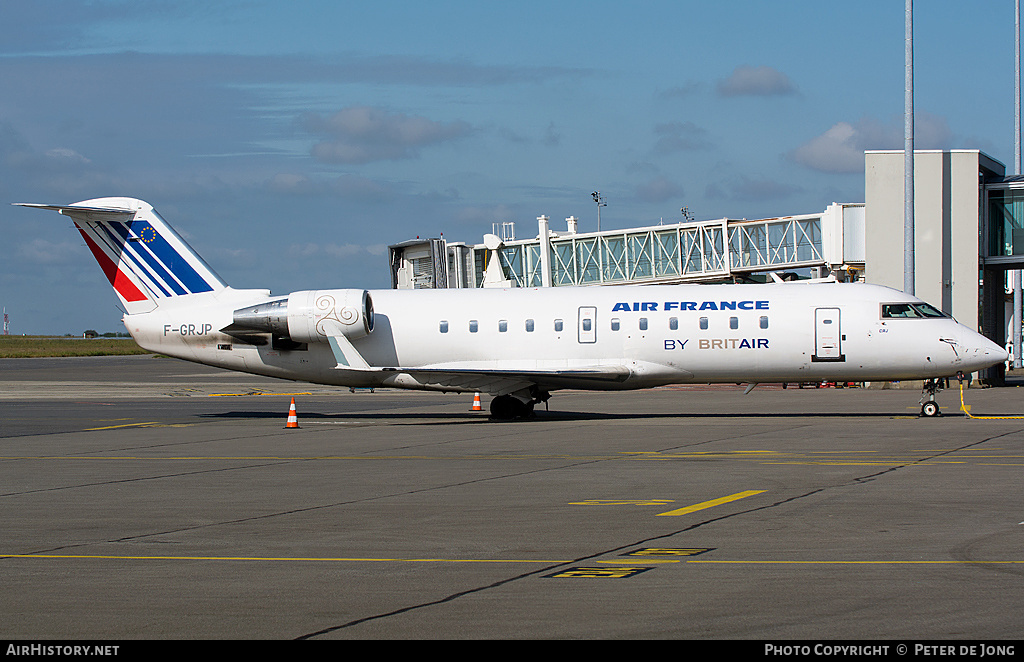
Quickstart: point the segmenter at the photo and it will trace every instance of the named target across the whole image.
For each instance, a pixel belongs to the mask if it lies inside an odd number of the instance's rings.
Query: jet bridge
[[[832,204],[823,213],[751,220],[729,218],[588,233],[576,232],[577,220],[570,216],[565,233],[550,230],[547,216],[538,217],[538,236],[527,239],[514,239],[514,228],[508,222],[478,245],[448,244],[446,278],[403,278],[402,273],[421,274],[427,266],[429,240],[399,244],[390,248],[394,287],[545,287],[621,284],[740,281],[754,278],[758,274],[815,270],[818,275],[835,274],[838,280],[856,279],[864,267],[864,204]]]

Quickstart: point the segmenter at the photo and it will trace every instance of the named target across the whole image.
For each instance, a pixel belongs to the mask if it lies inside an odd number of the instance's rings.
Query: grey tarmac
[[[1024,392],[1017,388],[969,389],[964,396],[976,419],[964,416],[955,387],[939,394],[942,417],[920,418],[917,391],[761,386],[745,396],[743,385],[673,387],[626,393],[559,392],[531,421],[493,422],[472,407],[472,394],[337,389],[236,374],[165,358],[0,359],[0,615],[4,639],[585,639],[682,638],[784,640],[1017,639],[1024,625],[1024,417]],[[285,429],[290,399],[295,398],[300,429]]]

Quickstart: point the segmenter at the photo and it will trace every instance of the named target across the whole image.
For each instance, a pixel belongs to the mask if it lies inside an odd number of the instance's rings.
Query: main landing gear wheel
[[[528,419],[534,417],[534,406],[539,403],[547,403],[551,396],[549,392],[533,384],[527,389],[523,389],[513,394],[498,395],[491,400],[490,409],[491,417],[496,420]]]
[[[518,418],[527,418],[533,415],[534,402],[525,402],[511,395],[500,395],[493,398],[490,404],[490,411],[491,417],[497,420],[510,420]]]

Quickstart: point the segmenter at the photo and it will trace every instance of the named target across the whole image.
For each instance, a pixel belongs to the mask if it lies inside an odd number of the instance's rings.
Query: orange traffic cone
[[[482,411],[481,400],[479,391],[474,396],[474,400],[473,404],[472,411]]]
[[[286,426],[286,429],[299,429],[297,418],[297,414],[296,410],[294,397],[292,397]]]

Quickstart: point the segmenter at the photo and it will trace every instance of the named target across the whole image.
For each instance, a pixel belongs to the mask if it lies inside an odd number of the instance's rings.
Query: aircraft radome
[[[384,290],[321,289],[274,296],[267,290],[236,290],[225,284],[148,203],[133,198],[92,199],[69,205],[17,204],[56,211],[72,219],[120,299],[128,332],[145,349],[194,362],[273,377],[348,387],[385,387],[490,393],[492,416],[499,419],[525,417],[557,389],[623,390],[689,383],[756,383],[927,379],[922,401],[923,415],[939,414],[934,398],[940,379],[985,368],[1007,359],[1005,350],[916,297],[884,287],[857,283],[701,284],[487,289]]]

